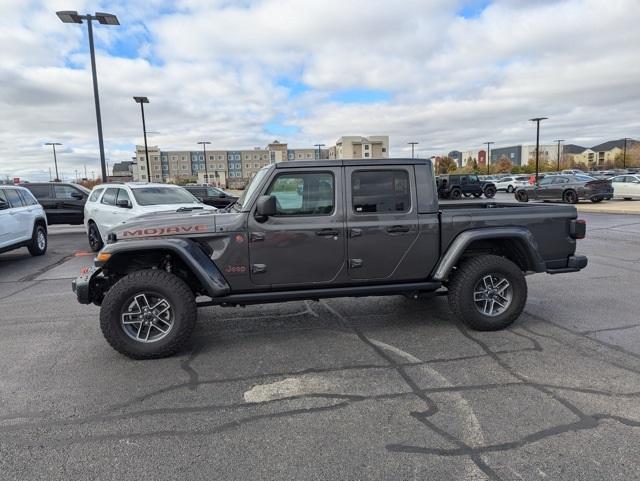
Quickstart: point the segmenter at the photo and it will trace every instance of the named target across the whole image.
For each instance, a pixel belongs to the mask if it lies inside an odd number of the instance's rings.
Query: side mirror
[[[132,206],[129,200],[123,199],[117,201],[116,206],[122,208],[132,208]]]
[[[72,192],[71,195],[72,198],[78,200],[82,200],[84,197],[81,193],[77,192]]]
[[[256,219],[263,222],[267,220],[267,218],[276,214],[277,210],[276,197],[269,195],[263,195],[258,198],[256,206]]]

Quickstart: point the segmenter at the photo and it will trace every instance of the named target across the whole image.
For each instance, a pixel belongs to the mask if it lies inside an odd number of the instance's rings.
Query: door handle
[[[410,231],[410,226],[396,225],[394,226],[389,227],[385,230],[389,233],[405,233]]]
[[[362,235],[362,229],[356,228],[351,228],[349,234],[350,238],[358,237]]]
[[[264,241],[265,237],[265,233],[261,232],[252,232],[251,234],[250,232],[249,238],[250,242],[253,242]]]
[[[349,267],[352,268],[359,268],[363,266],[363,259],[353,258],[349,260]]]
[[[322,229],[318,231],[316,231],[316,235],[319,236],[324,236],[331,237],[338,236],[340,232],[336,229],[326,228],[327,229]]]

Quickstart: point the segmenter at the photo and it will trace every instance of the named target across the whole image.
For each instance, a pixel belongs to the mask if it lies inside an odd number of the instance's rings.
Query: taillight
[[[586,235],[586,221],[582,219],[576,219],[571,221],[570,228],[570,236],[575,239],[584,239]]]

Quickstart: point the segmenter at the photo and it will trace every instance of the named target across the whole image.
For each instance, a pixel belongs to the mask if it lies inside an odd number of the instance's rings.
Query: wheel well
[[[48,232],[47,224],[45,220],[41,218],[37,218],[39,219],[36,219],[34,224],[34,228],[39,225],[41,225],[45,230],[45,232]]]
[[[531,261],[527,248],[522,240],[515,238],[497,238],[499,239],[478,240],[474,241],[467,246],[460,259],[460,261],[465,258],[485,254],[492,254],[507,258],[513,262],[523,271],[535,270],[535,267]]]
[[[132,252],[122,252],[114,254],[103,268],[108,275],[113,276],[117,279],[136,271],[151,269],[159,269],[173,274],[179,277],[187,283],[194,293],[204,292],[203,287],[190,268],[181,258],[172,251],[167,249],[151,249]]]

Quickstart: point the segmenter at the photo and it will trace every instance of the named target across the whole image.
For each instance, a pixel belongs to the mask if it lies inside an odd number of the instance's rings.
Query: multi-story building
[[[383,158],[389,158],[389,136],[371,136],[367,137],[355,136],[343,136],[336,141],[336,145],[329,149],[329,159],[361,159],[370,158],[374,159]]]
[[[151,173],[147,172],[144,146],[136,146],[136,155],[132,170],[133,180],[140,181],[169,182],[181,181],[204,182],[234,188],[242,188],[263,167],[269,164],[289,160],[303,160],[353,158],[388,158],[389,136],[373,136],[368,138],[362,137],[341,137],[334,146],[328,149],[301,148],[289,149],[287,144],[275,140],[264,148],[257,147],[251,150],[215,150],[165,151],[161,151],[157,145],[148,148]]]

